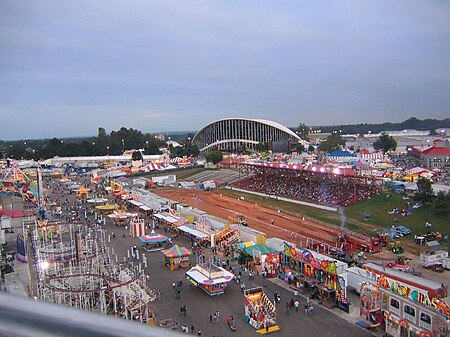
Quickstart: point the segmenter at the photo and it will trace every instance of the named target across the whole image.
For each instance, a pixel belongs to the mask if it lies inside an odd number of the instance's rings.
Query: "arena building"
[[[288,152],[291,148],[293,144],[300,143],[307,146],[306,142],[300,138],[297,134],[288,128],[278,123],[272,121],[260,119],[234,118],[226,118],[209,123],[197,132],[192,141],[199,149],[203,153],[216,148],[222,151],[230,151],[228,152],[247,150],[254,150],[256,145],[260,143],[267,143],[272,151],[277,152]]]

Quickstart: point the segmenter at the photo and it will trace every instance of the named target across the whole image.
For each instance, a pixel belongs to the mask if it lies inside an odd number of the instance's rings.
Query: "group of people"
[[[284,172],[275,171],[270,173],[261,173],[235,183],[235,186],[240,188],[283,197],[316,203],[346,206],[369,198],[373,195],[379,192],[379,186],[367,180],[356,177],[306,171],[298,172],[291,176],[286,176]]]
[[[195,329],[194,325],[191,325],[190,330],[188,326],[183,324],[182,326],[181,324],[181,331],[184,333],[189,333],[193,334],[195,333]],[[202,334],[201,330],[198,330],[197,332],[197,336],[201,336]]]

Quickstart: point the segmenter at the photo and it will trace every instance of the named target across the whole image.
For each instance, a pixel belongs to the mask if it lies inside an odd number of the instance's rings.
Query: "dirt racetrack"
[[[266,237],[276,237],[305,247],[307,238],[322,242],[334,247],[336,246],[336,237],[342,233],[340,231],[317,223],[309,221],[281,212],[239,199],[223,195],[210,191],[178,189],[168,189],[154,192],[159,195],[175,201],[182,202],[199,209],[205,211],[209,214],[225,219],[229,216],[236,217],[237,214],[242,214],[246,217],[249,227],[266,233]]]

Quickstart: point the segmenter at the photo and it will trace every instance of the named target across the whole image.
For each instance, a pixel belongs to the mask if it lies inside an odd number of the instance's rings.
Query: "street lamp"
[[[120,140],[122,141],[122,152],[124,152],[124,139]]]
[[[107,147],[107,154],[109,157],[109,151],[110,147],[108,145]]]

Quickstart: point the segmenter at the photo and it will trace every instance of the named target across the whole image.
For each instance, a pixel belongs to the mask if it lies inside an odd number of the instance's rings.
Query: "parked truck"
[[[448,257],[444,257],[442,260],[442,267],[446,269],[450,270],[450,258]]]
[[[438,265],[442,265],[442,261],[444,258],[448,258],[448,251],[441,249],[439,243],[436,241],[431,241],[426,243],[426,248],[427,248],[424,252],[420,254],[420,262],[423,267],[427,268],[431,268],[434,266]]]

